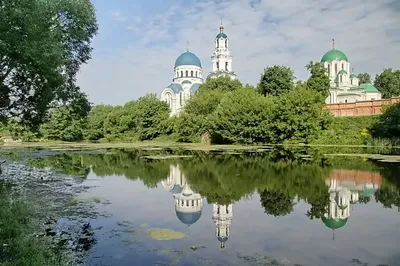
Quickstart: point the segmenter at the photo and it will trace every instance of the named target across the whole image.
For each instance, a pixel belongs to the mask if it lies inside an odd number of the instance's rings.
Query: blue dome
[[[183,90],[182,86],[180,84],[176,83],[173,83],[169,85],[168,88],[173,89],[171,90],[175,93],[178,93]]]
[[[185,213],[176,211],[176,214],[178,218],[182,223],[187,225],[191,225],[198,221],[199,220],[201,216],[201,212],[189,213]]]
[[[192,82],[188,80],[185,80],[181,83],[184,84],[192,84]]]
[[[229,37],[224,33],[223,32],[219,33],[216,37],[217,39],[222,38],[226,39]]]
[[[202,84],[196,83],[192,85],[190,89],[192,92],[196,92],[201,85]]]
[[[182,54],[176,59],[175,66],[176,67],[184,65],[194,65],[200,67],[201,67],[201,63],[199,58],[194,54],[188,51]]]
[[[181,185],[175,184],[174,186],[170,191],[171,193],[176,194],[181,193],[183,189],[183,187],[179,186]]]

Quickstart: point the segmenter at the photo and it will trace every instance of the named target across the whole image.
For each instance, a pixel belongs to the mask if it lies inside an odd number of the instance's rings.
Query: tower
[[[213,219],[215,223],[216,227],[216,229],[215,234],[220,243],[221,250],[225,248],[225,243],[228,239],[230,235],[230,228],[231,222],[233,218],[233,205],[231,204],[227,205],[223,205],[213,204]]]
[[[236,79],[236,75],[233,71],[232,64],[232,57],[229,48],[229,39],[225,32],[224,33],[224,28],[221,21],[220,31],[217,35],[214,42],[215,45],[214,52],[211,58],[212,60],[212,71],[207,78],[212,78],[216,77],[227,76],[233,79]]]

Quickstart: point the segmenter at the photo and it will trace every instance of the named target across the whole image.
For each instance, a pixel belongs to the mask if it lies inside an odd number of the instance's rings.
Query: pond
[[[85,265],[336,265],[400,265],[400,163],[388,159],[379,161],[357,156],[326,156],[331,152],[305,149],[297,151],[276,148],[261,152],[249,152],[245,154],[228,154],[217,152],[164,151],[160,152],[149,152],[134,150],[108,150],[104,152],[59,152],[37,151],[29,153],[29,166],[43,168],[50,167],[64,174],[84,177],[82,184],[87,188],[74,194],[75,202],[90,202],[99,215],[87,218],[94,230],[95,242],[83,261]],[[64,218],[60,217],[58,223],[62,223]]]

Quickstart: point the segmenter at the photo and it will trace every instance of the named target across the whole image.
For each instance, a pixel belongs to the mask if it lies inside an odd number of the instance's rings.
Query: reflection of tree
[[[365,204],[369,203],[371,201],[371,197],[367,196],[359,196],[358,202]]]
[[[308,202],[311,206],[312,207],[308,210],[306,215],[311,219],[319,219],[323,217],[327,210],[327,209],[329,202],[329,196],[328,187],[326,186],[325,188],[319,191],[315,191],[316,193],[310,196],[307,200]]]
[[[65,174],[75,176],[80,176],[86,178],[90,171],[90,167],[89,167],[83,163],[83,155],[77,154],[59,154],[59,155],[43,157],[28,161],[31,166],[40,168],[51,167]]]
[[[400,208],[400,194],[399,190],[395,189],[394,188],[394,187],[385,186],[381,188],[375,193],[375,195],[376,201],[381,203],[385,208],[392,208],[392,206],[396,206],[396,207]]]
[[[265,190],[261,192],[260,193],[260,201],[263,208],[264,206],[265,212],[267,214],[275,216],[275,217],[280,216],[284,216],[290,214],[293,210],[293,208],[295,204],[293,200],[294,199],[290,197],[286,194],[281,192],[275,191],[269,191]]]

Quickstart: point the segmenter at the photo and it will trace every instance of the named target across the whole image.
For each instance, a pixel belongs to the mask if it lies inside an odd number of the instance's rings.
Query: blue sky
[[[211,71],[211,57],[213,50],[213,42],[220,25],[220,17],[224,18],[225,31],[229,36],[234,70],[242,82],[256,85],[264,68],[275,64],[290,66],[298,79],[306,79],[308,74],[304,66],[311,60],[319,61],[323,54],[332,48],[332,38],[336,39],[336,47],[346,53],[355,73],[368,72],[373,76],[388,67],[400,68],[400,0],[355,0],[351,1],[333,0],[281,0],[277,1],[265,0],[119,0],[112,1],[100,0],[92,0],[97,12],[99,27],[99,32],[93,41],[94,53],[88,64],[83,66],[78,78],[78,83],[93,103],[121,104],[149,93],[159,93],[172,81],[174,61],[185,50],[187,40],[191,51],[198,55],[202,63],[204,77]]]

